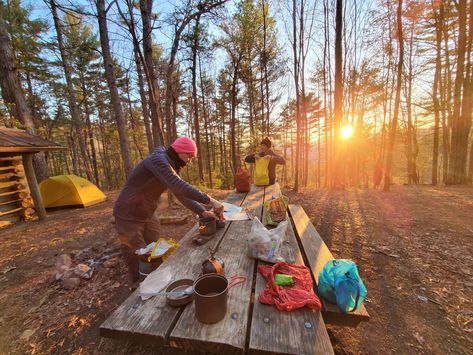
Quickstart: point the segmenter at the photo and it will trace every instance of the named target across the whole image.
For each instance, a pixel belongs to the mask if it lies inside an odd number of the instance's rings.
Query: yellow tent
[[[39,186],[45,208],[52,207],[79,205],[86,207],[102,202],[106,200],[106,195],[95,185],[89,181],[81,177],[74,175],[57,175],[49,178],[41,182]]]

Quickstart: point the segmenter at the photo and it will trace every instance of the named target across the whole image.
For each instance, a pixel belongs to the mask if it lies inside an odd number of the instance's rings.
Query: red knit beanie
[[[191,138],[185,137],[178,137],[171,146],[178,154],[181,153],[185,153],[190,154],[194,158],[197,154],[197,147],[195,142]]]

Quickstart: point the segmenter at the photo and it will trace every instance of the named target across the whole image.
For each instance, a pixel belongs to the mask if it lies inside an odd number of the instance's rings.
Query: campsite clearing
[[[301,204],[336,258],[351,258],[358,263],[361,275],[366,282],[369,294],[366,305],[372,319],[353,329],[328,325],[329,334],[336,354],[376,353],[385,348],[398,353],[436,353],[467,354],[473,346],[471,334],[473,313],[471,276],[473,272],[472,244],[473,232],[473,188],[447,188],[395,186],[393,193],[362,189],[345,191],[307,190],[297,194],[286,192],[292,204]],[[115,244],[113,225],[109,221],[116,193],[110,193],[105,203],[82,209],[66,209],[52,212],[46,221],[17,226],[0,232],[0,239],[4,252],[0,260],[0,309],[4,310],[0,317],[0,353],[85,353],[144,354],[157,350],[153,347],[134,344],[130,342],[100,338],[98,327],[131,293],[126,281],[125,266],[121,258],[97,269],[91,280],[82,282],[77,289],[66,291],[54,279],[56,256],[64,252],[72,255],[74,265],[92,258],[97,259]],[[181,236],[191,227],[189,223],[185,225],[163,225],[163,234],[168,237]],[[167,208],[164,200],[161,209]],[[223,191],[218,198],[226,196]]]

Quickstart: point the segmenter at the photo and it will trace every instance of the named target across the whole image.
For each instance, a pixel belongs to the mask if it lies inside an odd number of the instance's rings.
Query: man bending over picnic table
[[[285,165],[285,159],[275,153],[271,148],[272,144],[270,140],[266,137],[261,141],[260,148],[260,152],[258,153],[246,155],[245,162],[250,163],[255,163],[255,160],[259,158],[270,159],[268,167],[269,185],[275,184],[276,172],[276,164]]]
[[[223,212],[223,205],[219,202],[180,178],[179,171],[193,160],[198,153],[196,143],[188,137],[179,137],[168,147],[160,146],[150,155],[139,163],[131,173],[115,204],[113,212],[119,240],[122,245],[122,251],[133,282],[139,281],[139,259],[135,251],[159,239],[159,219],[155,212],[161,195],[165,190],[169,189],[183,205],[201,217],[216,217],[215,213],[219,214]],[[206,209],[212,208],[213,212]]]

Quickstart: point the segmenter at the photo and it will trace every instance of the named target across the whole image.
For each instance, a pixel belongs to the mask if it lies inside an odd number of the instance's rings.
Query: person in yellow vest
[[[275,183],[276,175],[276,164],[285,165],[285,161],[284,158],[274,153],[274,152],[271,148],[272,144],[270,140],[266,136],[261,142],[260,147],[260,151],[257,153],[247,155],[244,162],[251,163],[256,163],[257,167],[256,168],[257,172],[256,173],[255,180],[256,185],[264,185],[268,184],[271,185]],[[263,176],[258,176],[262,174],[261,173],[261,169]],[[263,183],[259,183],[260,180]],[[267,178],[264,176],[265,174]]]

